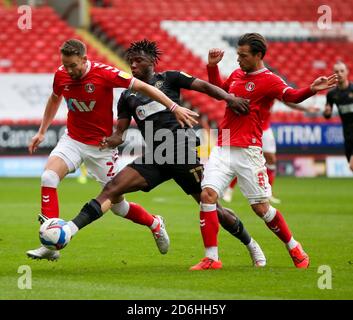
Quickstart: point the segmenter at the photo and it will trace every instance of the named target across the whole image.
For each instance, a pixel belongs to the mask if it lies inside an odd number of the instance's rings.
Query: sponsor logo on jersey
[[[158,89],[162,88],[162,87],[164,83],[164,82],[160,80],[161,81],[157,81],[154,86]]]
[[[85,86],[85,88],[86,92],[91,93],[93,93],[95,89],[95,86],[91,83],[87,83]]]
[[[184,72],[180,72],[181,74],[189,78],[192,78],[192,76]]]
[[[247,82],[245,86],[245,89],[250,92],[254,90],[255,88],[255,84],[252,82]]]
[[[144,105],[141,105],[136,108],[136,114],[139,119],[139,120],[143,120],[147,118],[149,116],[159,112],[162,111],[166,110],[166,107],[163,105],[155,101],[153,101]]]
[[[65,85],[64,90],[65,91],[69,91],[70,90],[68,85]]]
[[[119,71],[118,75],[122,78],[126,79],[130,79],[132,76],[128,73],[123,71]]]
[[[85,104],[87,103],[83,101],[79,101],[71,98],[66,100],[67,102],[68,109],[75,112],[77,110],[79,110],[81,112],[88,112],[92,111],[95,106],[96,102],[97,101],[90,101],[89,104]]]

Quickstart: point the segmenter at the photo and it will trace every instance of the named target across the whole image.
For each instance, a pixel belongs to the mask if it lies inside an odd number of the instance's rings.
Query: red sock
[[[282,215],[278,210],[276,210],[276,214],[273,219],[269,222],[265,223],[284,243],[288,243],[292,236],[287,224]]]
[[[58,200],[57,189],[55,188],[42,186],[41,189],[41,213],[47,217],[50,218],[58,218],[59,216],[59,205]]]
[[[267,174],[269,179],[269,183],[272,187],[276,176],[276,170],[274,169],[267,168]]]
[[[129,202],[129,210],[126,216],[124,217],[134,222],[135,223],[151,227],[154,221],[154,217],[150,214],[141,206],[135,203],[131,202]]]
[[[237,183],[237,177],[235,177],[231,182],[229,186],[230,188],[234,189],[234,188]]]
[[[210,247],[216,247],[218,243],[217,239],[219,228],[219,223],[216,209],[216,205],[201,204],[200,219],[200,227],[203,240],[205,248]],[[213,205],[215,210],[212,210]],[[208,211],[202,211],[206,209]]]

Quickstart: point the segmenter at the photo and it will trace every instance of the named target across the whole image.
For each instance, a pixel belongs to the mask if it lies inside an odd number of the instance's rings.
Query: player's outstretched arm
[[[37,133],[31,140],[28,146],[29,153],[32,154],[36,151],[39,145],[44,139],[45,134],[48,128],[52,122],[57,112],[61,102],[62,98],[62,96],[59,97],[53,93],[52,93],[48,100],[43,117],[41,123],[40,127]]]
[[[295,89],[288,87],[286,88],[282,98],[286,102],[290,102],[299,103],[312,96],[318,92],[332,88],[336,86],[338,81],[336,73],[328,77],[319,77],[308,87],[300,89]]]
[[[117,128],[114,132],[110,137],[103,137],[102,141],[100,143],[100,150],[102,150],[108,148],[115,148],[124,142],[124,135],[130,124],[131,120],[132,119],[119,119],[117,124]]]
[[[298,104],[293,103],[289,102],[284,102],[288,107],[292,109],[309,113],[317,113],[321,110],[320,109],[319,107],[311,106],[305,107]]]
[[[223,100],[227,102],[228,107],[230,107],[235,113],[240,114],[245,114],[249,112],[249,100],[238,97],[228,93],[219,87],[199,79],[195,79],[192,83],[190,89],[193,90],[204,93],[218,100]]]
[[[198,114],[186,108],[182,107],[178,105],[174,102],[161,91],[154,87],[142,81],[135,79],[133,85],[132,90],[137,91],[164,105],[172,112],[173,112],[177,120],[182,127],[186,126],[191,127],[199,122],[193,118],[198,116]]]

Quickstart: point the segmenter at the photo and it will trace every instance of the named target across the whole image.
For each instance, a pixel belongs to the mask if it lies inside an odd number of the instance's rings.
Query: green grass
[[[283,245],[252,212],[243,196],[237,191],[233,201],[229,206],[239,214],[250,233],[261,245],[267,257],[268,265],[262,269],[252,268],[246,248],[222,229],[219,236],[220,255],[224,269],[210,272],[191,272],[187,269],[203,257],[203,249],[198,220],[198,205],[184,194],[173,182],[169,182],[149,193],[140,192],[128,195],[128,200],[140,203],[150,212],[161,214],[166,218],[171,242],[170,250],[167,255],[160,255],[148,229],[115,216],[110,213],[81,231],[61,253],[61,259],[57,262],[28,260],[24,252],[39,245],[36,215],[39,211],[39,179],[0,179],[0,299],[164,299],[324,299],[353,299],[353,181],[349,179],[310,179],[278,178],[276,184],[276,196],[282,199],[282,204],[276,206],[284,215],[296,238],[301,241],[312,261],[309,270],[295,269]],[[99,185],[92,181],[85,185],[78,185],[75,179],[65,179],[60,186],[61,217],[68,220],[76,215],[84,203],[99,193]],[[22,265],[29,265],[32,271],[32,290],[20,290],[17,285],[20,275],[17,268]],[[326,264],[332,269],[332,289],[322,290],[318,288],[319,273],[318,267]]]

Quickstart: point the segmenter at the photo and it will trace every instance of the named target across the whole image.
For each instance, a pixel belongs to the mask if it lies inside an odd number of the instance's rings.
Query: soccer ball
[[[45,221],[41,226],[39,232],[39,237],[42,244],[47,248],[53,250],[60,250],[64,248],[69,242],[71,238],[71,230],[67,222],[61,219],[57,218],[53,218]]]

